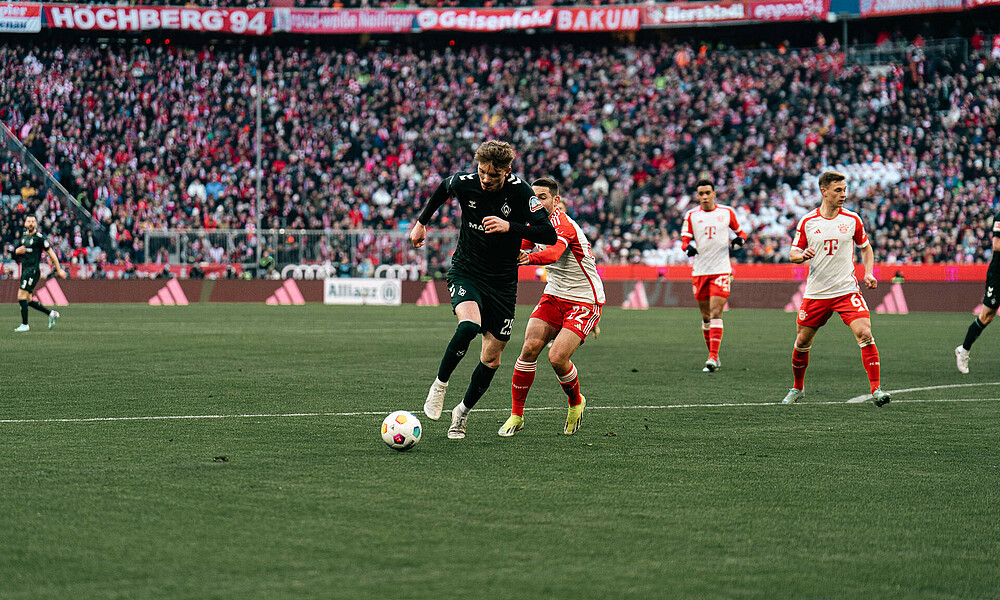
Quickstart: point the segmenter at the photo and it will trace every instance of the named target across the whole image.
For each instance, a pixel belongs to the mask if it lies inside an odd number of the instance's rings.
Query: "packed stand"
[[[259,58],[247,50],[74,46],[56,49],[9,45],[0,49],[0,69],[11,84],[0,90],[0,118],[17,127],[43,132],[33,152],[60,170],[64,184],[112,230],[124,258],[144,257],[143,232],[169,228],[248,230],[255,221],[254,65],[263,64],[264,229],[385,229],[405,232],[444,175],[473,168],[471,157],[477,142],[494,137],[511,141],[521,154],[514,169],[528,178],[553,174],[565,187],[571,214],[582,224],[601,263],[685,263],[679,240],[682,214],[693,206],[692,187],[703,173],[715,178],[720,202],[734,206],[751,235],[740,261],[784,262],[796,220],[818,202],[814,176],[827,165],[851,172],[855,207],[865,219],[881,262],[983,262],[990,256],[987,222],[997,203],[1000,146],[996,138],[1000,67],[986,58],[928,62],[918,54],[877,74],[863,67],[845,65],[838,48],[786,52],[742,52],[664,45],[502,47],[488,46],[439,50],[388,48],[336,51],[291,47],[265,50]],[[309,259],[366,263],[413,263],[425,257],[383,235],[364,241],[311,247]],[[454,205],[440,210],[431,230],[454,227],[458,214]],[[447,251],[427,253],[427,271],[447,269]],[[248,261],[254,248],[245,246],[227,260]]]
[[[14,251],[23,233],[24,218],[30,214],[37,216],[40,230],[47,238],[61,261],[72,264],[89,264],[107,260],[106,255],[85,224],[81,224],[73,215],[66,212],[61,202],[50,192],[44,189],[42,181],[25,170],[22,165],[4,150],[0,150],[0,278],[15,278],[18,272]]]

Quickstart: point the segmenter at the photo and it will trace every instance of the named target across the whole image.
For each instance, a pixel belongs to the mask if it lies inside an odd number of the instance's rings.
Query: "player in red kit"
[[[865,273],[863,282],[870,290],[878,286],[874,273],[874,253],[859,215],[842,208],[847,196],[846,176],[830,171],[822,174],[818,180],[823,202],[820,207],[806,214],[798,224],[790,253],[792,263],[811,261],[804,296],[797,318],[797,333],[792,356],[794,384],[781,403],[790,404],[803,399],[804,378],[813,339],[818,329],[823,326],[835,311],[851,329],[861,349],[862,361],[869,379],[873,403],[880,407],[890,402],[891,396],[880,388],[880,360],[871,329],[870,312],[855,277],[854,248],[860,248]]]
[[[512,414],[497,433],[504,437],[512,436],[523,428],[523,413],[526,397],[534,379],[537,359],[546,345],[551,341],[548,359],[567,395],[569,407],[563,434],[572,435],[580,428],[586,400],[580,392],[578,372],[571,358],[587,337],[597,326],[605,299],[603,284],[598,274],[590,244],[580,227],[560,209],[561,203],[558,182],[543,177],[531,183],[534,193],[550,215],[550,222],[557,232],[557,242],[538,251],[529,253],[522,251],[519,264],[547,265],[548,277],[542,298],[532,313],[527,325],[524,344],[515,365],[512,382]],[[521,248],[530,250],[535,244],[526,241]]]
[[[720,367],[719,352],[723,335],[722,311],[730,294],[731,268],[729,250],[742,248],[748,235],[742,231],[733,209],[716,203],[716,193],[713,181],[702,179],[696,183],[696,197],[700,206],[685,214],[682,237],[682,247],[693,259],[693,291],[701,312],[703,333],[709,354],[703,372],[714,372]],[[729,230],[736,232],[736,237],[730,242]]]

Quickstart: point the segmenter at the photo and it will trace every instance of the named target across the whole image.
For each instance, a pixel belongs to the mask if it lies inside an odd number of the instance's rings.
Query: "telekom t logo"
[[[839,246],[839,241],[836,239],[827,239],[823,241],[823,246],[827,253],[827,254],[832,256],[837,250]]]
[[[716,226],[707,226],[705,229],[706,234],[709,240],[710,239],[714,239],[716,231]]]

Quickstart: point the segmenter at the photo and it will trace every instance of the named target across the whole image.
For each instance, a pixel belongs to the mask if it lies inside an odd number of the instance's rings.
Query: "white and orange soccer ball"
[[[419,441],[421,437],[421,425],[419,419],[412,413],[405,411],[396,411],[391,413],[383,420],[381,428],[382,439],[389,447],[398,451],[405,451],[414,447]]]

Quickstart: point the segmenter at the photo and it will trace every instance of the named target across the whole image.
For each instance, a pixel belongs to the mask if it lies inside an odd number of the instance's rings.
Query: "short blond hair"
[[[515,157],[515,150],[509,143],[496,140],[488,140],[480,145],[476,151],[474,157],[476,162],[480,164],[488,164],[493,166],[500,170],[506,170],[510,168]]]
[[[846,177],[844,174],[834,171],[827,171],[822,173],[818,181],[818,185],[821,190],[829,188],[832,183],[842,181],[846,181]]]

